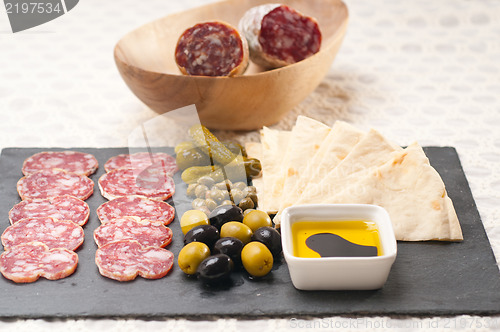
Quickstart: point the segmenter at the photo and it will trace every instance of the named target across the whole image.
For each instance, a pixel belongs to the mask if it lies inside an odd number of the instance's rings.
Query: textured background
[[[349,28],[344,43],[328,75],[317,89],[274,128],[290,129],[298,114],[303,114],[331,124],[338,119],[347,121],[362,129],[375,128],[397,143],[405,145],[417,140],[423,145],[455,146],[459,154],[498,262],[500,257],[500,129],[500,1],[420,0],[408,2],[395,0],[375,1],[345,0],[350,12]],[[67,14],[53,21],[25,32],[12,34],[5,11],[0,10],[0,147],[103,147],[126,146],[129,133],[142,123],[157,116],[131,93],[120,78],[113,61],[112,53],[115,42],[128,31],[153,19],[208,2],[201,0],[170,1],[158,0],[139,1],[133,0],[106,1],[84,0]],[[293,330],[302,327],[307,328],[306,323],[272,319],[256,321],[219,320],[211,322],[196,322],[176,320],[162,322],[89,320],[47,322],[39,320],[0,322],[0,330],[11,329],[19,331],[58,329],[79,331],[91,328],[124,331],[140,328],[181,331],[198,329],[202,326],[210,330]],[[500,322],[474,317],[462,317],[437,320],[433,318],[400,320],[372,317],[372,325],[352,325],[352,320],[345,318],[322,321],[323,329],[363,330],[386,324],[395,328],[398,322],[409,328],[436,327],[446,331],[453,327],[483,329],[488,322]],[[243,133],[221,132],[221,136],[235,136],[242,141],[259,139],[256,132]]]

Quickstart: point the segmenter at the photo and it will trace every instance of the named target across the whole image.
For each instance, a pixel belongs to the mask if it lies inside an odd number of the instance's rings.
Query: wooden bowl
[[[124,36],[117,44],[114,50],[114,58],[119,71],[125,82],[138,98],[153,110],[160,114],[189,105],[196,105],[201,122],[206,126],[214,129],[251,130],[278,122],[286,113],[303,100],[317,87],[328,71],[345,35],[348,19],[348,9],[341,0],[283,0],[279,2],[285,4],[317,19],[322,33],[323,39],[320,51],[311,57],[292,65],[268,71],[264,71],[255,65],[251,64],[244,75],[236,77],[216,77],[186,76],[181,74],[175,62],[174,52],[178,38],[185,29],[197,23],[212,20],[222,20],[236,26],[245,12],[252,7],[271,2],[267,0],[225,0],[167,16],[144,25]]]

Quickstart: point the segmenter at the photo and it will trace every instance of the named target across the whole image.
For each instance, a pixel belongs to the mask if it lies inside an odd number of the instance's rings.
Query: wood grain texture
[[[257,129],[277,122],[290,110],[308,96],[319,84],[328,71],[339,49],[346,31],[348,19],[348,9],[341,0],[285,0],[280,2],[317,19],[323,36],[322,48],[317,54],[295,64],[268,71],[264,71],[252,63],[244,75],[236,77],[216,77],[186,76],[181,74],[175,62],[174,53],[177,40],[185,29],[197,23],[212,20],[221,20],[236,26],[246,10],[258,5],[269,3],[265,0],[227,0],[170,15],[146,24],[127,34],[117,44],[114,51],[115,62],[123,79],[136,96],[154,111],[160,114],[185,106],[195,104],[202,122],[206,126],[215,129],[250,130]]]

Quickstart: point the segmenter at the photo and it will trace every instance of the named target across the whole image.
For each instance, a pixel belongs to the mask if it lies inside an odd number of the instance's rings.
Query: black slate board
[[[476,315],[500,314],[500,274],[455,149],[447,147],[429,147],[425,150],[432,164],[442,176],[459,217],[465,240],[460,243],[398,243],[398,255],[385,287],[375,291],[346,291],[316,292],[298,291],[292,286],[285,261],[275,265],[272,273],[260,280],[251,280],[243,273],[234,273],[231,286],[218,289],[209,288],[183,274],[176,265],[167,277],[157,280],[146,280],[139,277],[133,282],[120,283],[100,276],[94,262],[96,247],[91,232],[100,225],[94,210],[105,201],[97,190],[87,201],[91,208],[91,217],[85,228],[85,244],[77,251],[80,261],[77,270],[72,276],[56,281],[42,279],[30,284],[16,284],[0,276],[0,318],[129,317],[149,319],[161,319],[171,317],[184,317],[198,319],[221,317],[256,318],[261,317],[320,317],[336,315],[413,315],[424,316],[469,314]],[[49,149],[27,148],[9,148],[3,150],[0,159],[0,231],[8,226],[8,210],[20,200],[16,191],[16,183],[21,176],[22,161],[34,153]],[[129,151],[124,148],[83,148],[75,150],[92,153],[102,166],[109,157]],[[174,233],[174,241],[168,248],[177,255],[182,245],[182,235],[177,217],[170,226]],[[177,209],[186,210],[190,200],[183,198],[186,188],[177,173],[175,178],[177,185]],[[104,171],[102,167],[91,177],[95,182]]]

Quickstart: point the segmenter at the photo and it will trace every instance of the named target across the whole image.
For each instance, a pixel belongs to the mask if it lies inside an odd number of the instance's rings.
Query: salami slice
[[[33,155],[25,160],[23,164],[22,171],[24,175],[29,175],[41,170],[56,168],[65,170],[76,174],[88,176],[94,173],[98,167],[98,160],[91,154],[73,151],[49,151],[47,152],[41,152]]]
[[[40,217],[38,218],[29,218],[23,219],[12,225],[6,228],[1,237],[1,241],[5,249],[8,250],[17,245],[34,241],[42,242],[47,245],[49,249],[56,248],[65,248],[74,251],[84,242],[84,232],[82,227],[69,220],[59,220],[49,217]]]
[[[28,283],[36,281],[41,277],[51,280],[55,280],[67,277],[75,271],[78,263],[78,255],[74,252],[70,250],[62,248],[55,248],[51,249],[45,244],[37,241],[15,246],[4,252],[0,256],[0,272],[6,278],[18,283]]]
[[[41,170],[20,179],[17,184],[17,190],[22,200],[27,199],[38,199],[49,198],[64,195],[70,195],[83,200],[87,199],[93,192],[94,184],[92,180],[85,176],[72,173],[59,169],[50,169],[48,170]]]
[[[151,173],[163,173],[172,176],[178,171],[178,168],[174,157],[166,153],[157,152],[157,153],[140,152],[132,154],[122,154],[112,157],[103,165],[106,172],[124,168],[129,169],[147,170]]]
[[[137,217],[121,217],[109,221],[99,226],[94,232],[94,239],[99,248],[111,242],[115,242],[121,240],[137,240],[141,245],[151,247],[164,247],[171,243],[172,239],[172,231],[160,222],[155,222]]]
[[[168,199],[175,193],[175,184],[173,180],[170,176],[160,173],[148,174],[144,172],[137,173],[137,171],[132,169],[116,169],[116,170],[106,173],[99,178],[98,183],[102,196],[110,200],[129,195],[138,195],[161,201]]]
[[[51,198],[41,199],[26,199],[15,205],[9,212],[10,223],[13,224],[24,218],[45,217],[52,217],[61,220],[70,220],[78,225],[82,226],[85,225],[89,218],[90,209],[87,203],[80,199],[69,195],[64,195]]]
[[[119,281],[129,281],[134,279],[139,275],[144,278],[151,279],[158,279],[164,277],[172,269],[174,258],[173,253],[166,249],[153,247],[146,247],[141,245],[138,241],[132,240],[122,240],[120,241],[112,242],[97,249],[96,254],[95,261],[101,275]]]
[[[307,58],[318,52],[320,48],[322,38],[318,23],[314,18],[306,16],[296,10],[285,5],[273,4],[266,4],[251,8],[244,14],[239,23],[240,30],[247,39],[250,51],[250,57],[252,61],[261,66],[268,69],[281,67],[298,62]]]
[[[131,195],[117,198],[102,204],[102,205],[97,208],[97,214],[100,220],[104,223],[116,218],[127,216],[135,216],[152,221],[157,221],[167,225],[171,223],[175,216],[175,209],[167,203],[150,199],[140,196]]]
[[[211,21],[197,24],[189,28],[182,33],[177,43],[175,54],[175,58],[177,65],[182,73],[186,75],[209,76],[233,76],[243,74],[247,67],[249,62],[249,53],[247,41],[239,33],[235,28],[226,23],[218,21]]]

